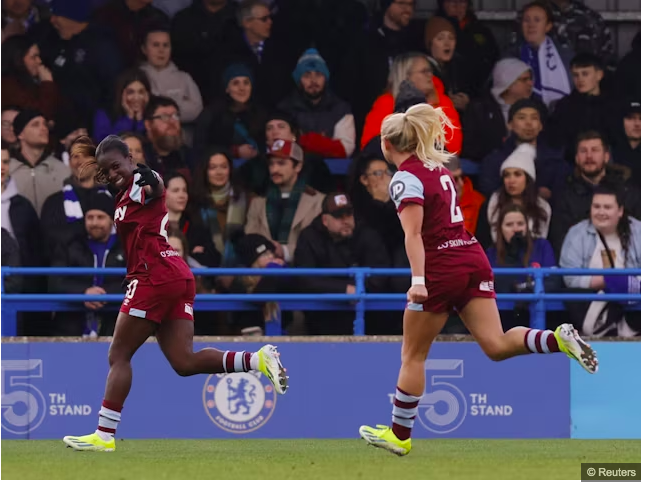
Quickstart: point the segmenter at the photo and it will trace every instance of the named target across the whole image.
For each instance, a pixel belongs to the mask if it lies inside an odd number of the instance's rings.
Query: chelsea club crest
[[[262,382],[260,373],[253,372],[246,373],[236,373],[211,375],[206,380],[203,390],[203,402],[206,413],[215,425],[228,432],[240,434],[248,433],[256,430],[267,422],[273,414],[277,397],[275,390],[269,381]]]

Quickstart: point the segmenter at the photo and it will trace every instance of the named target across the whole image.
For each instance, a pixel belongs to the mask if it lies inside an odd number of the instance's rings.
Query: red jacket
[[[463,215],[465,228],[473,235],[476,231],[477,223],[480,209],[486,198],[480,193],[474,190],[472,182],[467,176],[462,177],[464,183],[461,198],[459,201],[459,205]]]
[[[454,106],[450,98],[446,95],[443,83],[437,76],[433,76],[433,83],[438,96],[439,102],[432,107],[441,107],[456,129],[451,132],[446,132],[446,137],[447,141],[446,148],[449,152],[460,154],[462,149],[463,135],[459,115]],[[376,136],[380,135],[380,131],[382,122],[388,115],[394,113],[395,99],[391,93],[386,93],[377,98],[366,118],[361,140],[361,150],[365,147],[370,140]]]

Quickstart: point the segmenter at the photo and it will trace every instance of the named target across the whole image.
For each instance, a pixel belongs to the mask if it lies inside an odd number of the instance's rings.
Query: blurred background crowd
[[[149,165],[165,178],[170,242],[193,267],[408,267],[402,231],[387,189],[394,170],[380,150],[379,127],[386,116],[424,101],[445,111],[456,129],[447,128],[448,148],[454,155],[450,163],[467,229],[480,240],[494,267],[640,268],[640,90],[640,29],[625,52],[617,52],[616,37],[598,12],[579,0],[518,1],[516,17],[501,34],[476,17],[472,0],[365,0],[2,0],[2,266],[125,267],[123,251],[113,227],[114,193],[94,181],[94,171],[81,169],[105,135],[118,134],[128,143],[134,161]],[[352,277],[198,277],[199,293],[355,293]],[[116,313],[97,302],[87,302],[85,313],[21,313],[21,335],[79,336],[111,334]],[[548,323],[556,326],[565,316],[587,335],[640,335],[640,313],[619,302],[566,303],[566,313],[550,312]],[[5,292],[122,293],[121,277],[12,277],[5,279]],[[196,313],[197,334],[256,334],[281,311],[277,303],[266,303],[255,312]],[[289,334],[352,334],[353,312],[282,312],[283,324]],[[626,293],[640,291],[639,276],[547,277],[545,291]],[[401,330],[400,312],[369,312],[366,317],[367,334],[398,334]],[[410,277],[369,277],[367,292],[406,292]],[[532,277],[496,277],[497,292],[533,292]],[[521,303],[502,313],[504,328],[527,324],[528,306]],[[451,320],[446,332],[465,330]]]

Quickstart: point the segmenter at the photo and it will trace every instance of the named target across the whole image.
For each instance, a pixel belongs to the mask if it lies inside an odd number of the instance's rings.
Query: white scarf
[[[539,66],[540,82],[534,86],[534,91],[540,96],[547,107],[550,107],[552,103],[562,98],[571,93],[571,87],[568,75],[568,66],[564,65],[556,46],[552,39],[547,36],[538,49],[538,62]]]

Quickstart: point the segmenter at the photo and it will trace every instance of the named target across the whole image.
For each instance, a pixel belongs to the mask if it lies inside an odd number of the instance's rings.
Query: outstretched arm
[[[143,187],[147,198],[148,199],[156,198],[162,196],[164,187],[158,174],[153,171],[146,165],[139,163],[134,171],[135,174],[139,174],[140,178],[136,182],[136,184]]]

